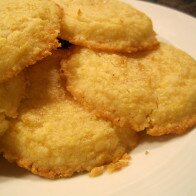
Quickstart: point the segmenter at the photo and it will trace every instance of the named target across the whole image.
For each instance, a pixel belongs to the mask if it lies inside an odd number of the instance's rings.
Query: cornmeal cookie
[[[127,55],[113,54],[93,51],[88,49],[77,47],[71,48],[69,57],[65,57],[62,63],[62,68],[67,80],[66,86],[68,91],[72,94],[75,99],[95,112],[99,116],[106,118],[118,125],[131,127],[133,130],[138,131],[146,130],[148,134],[156,136],[172,133],[181,134],[196,124],[196,61],[184,52],[169,45],[163,43],[155,50],[148,52],[143,52]]]
[[[60,45],[56,39],[60,31],[60,17],[62,17],[62,13],[60,8],[52,1],[48,0],[1,0],[0,3],[0,64],[0,82],[4,81],[10,78],[19,73],[22,69],[51,54],[50,51]]]
[[[61,38],[67,40],[73,44],[104,51],[111,51],[131,53],[140,50],[145,50],[154,48],[158,43],[155,37],[155,32],[153,31],[152,20],[143,13],[134,8],[130,5],[116,0],[53,0],[57,3],[63,8],[64,14],[61,26]]]
[[[15,77],[14,77],[8,81],[3,83],[0,83],[0,135],[2,135],[7,128],[8,130],[9,124],[9,120],[7,119],[8,117],[15,118],[17,115],[17,110],[19,106],[21,101],[25,94],[25,84],[26,84],[23,73],[22,73]]]
[[[49,178],[55,178],[72,176],[75,173],[79,173],[85,171],[90,171],[94,168],[107,164],[116,162],[131,148],[137,144],[137,135],[132,131],[115,127],[109,122],[99,119],[89,112],[84,109],[72,100],[65,91],[64,86],[59,74],[60,56],[56,53],[28,69],[27,77],[29,81],[28,97],[21,106],[20,111],[20,115],[17,119],[12,121],[10,128],[2,137],[0,147],[6,159],[16,162],[20,166],[25,168],[36,174]]]

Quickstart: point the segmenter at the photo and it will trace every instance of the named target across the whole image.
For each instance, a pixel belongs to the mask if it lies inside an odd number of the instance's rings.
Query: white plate
[[[52,181],[37,177],[24,170],[0,160],[0,196],[31,196],[40,195],[45,196],[86,195],[118,195],[145,196],[149,195],[162,196],[196,196],[196,149],[195,145],[196,137],[195,129],[190,132],[182,136],[176,137],[168,137],[160,139],[155,139],[149,138],[141,143],[131,154],[132,156],[131,165],[118,172],[111,175],[105,174],[96,178],[91,178],[86,175],[81,175],[72,178]],[[156,32],[165,40],[184,50],[194,57],[196,57],[196,19],[187,15],[181,13],[167,8],[144,2],[128,0],[125,2],[129,2],[139,9],[143,11],[152,18]],[[145,150],[149,150],[149,154],[145,155]]]

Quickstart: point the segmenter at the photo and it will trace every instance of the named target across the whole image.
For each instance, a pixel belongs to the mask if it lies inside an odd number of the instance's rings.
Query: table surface
[[[142,1],[147,1],[155,3],[166,6],[172,8],[176,9],[183,12],[193,16],[196,17],[196,0],[144,0]]]

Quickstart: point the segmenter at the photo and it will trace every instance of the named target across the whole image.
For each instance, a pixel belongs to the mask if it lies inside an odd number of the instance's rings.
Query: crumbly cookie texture
[[[120,160],[114,163],[110,163],[110,164],[98,167],[93,168],[89,173],[89,176],[94,177],[101,175],[106,169],[109,173],[113,173],[120,170],[125,167],[129,165],[129,162],[131,158],[128,154],[125,153]]]
[[[88,49],[77,47],[72,48],[69,56],[64,58],[62,62],[62,70],[66,78],[66,86],[68,90],[73,96],[77,100],[84,105],[90,110],[94,111],[96,115],[110,120],[117,125],[129,127],[133,130],[138,131],[146,130],[149,135],[157,136],[172,133],[181,134],[196,124],[196,61],[184,52],[169,45],[162,43],[159,48],[149,52],[142,52],[128,55],[106,53],[102,52],[96,52]]]
[[[86,171],[90,171],[94,168],[111,163],[116,163],[127,152],[137,144],[137,134],[127,129],[115,127],[109,122],[99,119],[93,114],[87,111],[72,100],[66,92],[64,87],[64,83],[59,76],[60,56],[58,52],[43,61],[32,66],[27,71],[27,78],[29,82],[28,92],[27,93],[28,97],[23,102],[20,109],[20,114],[18,118],[12,121],[10,128],[2,137],[0,147],[4,157],[10,161],[14,161],[20,166],[29,170],[35,174],[49,178],[54,178],[67,177],[71,176],[75,173],[80,173]]]
[[[130,5],[116,0],[53,0],[61,6],[64,11],[64,14],[61,25],[61,33],[60,37],[74,44],[90,48],[104,51],[121,52],[130,53],[135,52],[141,50],[146,50],[154,48],[158,43],[155,32],[153,30],[152,20],[143,13],[134,8]]]
[[[25,80],[24,75],[25,74],[21,73],[19,75],[3,83],[0,83],[0,135],[1,135],[7,130],[9,126],[9,122],[8,117],[15,118],[17,115],[17,109],[19,108],[22,98],[24,98],[25,94],[25,88],[26,84]]]
[[[0,115],[0,136],[2,136],[6,130],[7,130],[9,126],[9,122],[5,119],[5,115],[1,114]]]
[[[37,61],[51,54],[50,51],[58,47],[60,45],[56,39],[60,32],[60,19],[62,16],[62,12],[60,8],[53,1],[47,0],[0,0],[0,28],[1,26],[0,33],[0,83],[16,75],[23,69],[29,65],[33,64]]]

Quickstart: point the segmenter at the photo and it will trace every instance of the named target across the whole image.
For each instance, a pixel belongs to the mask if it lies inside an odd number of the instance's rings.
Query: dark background
[[[172,8],[173,8],[186,13],[195,17],[196,17],[196,0],[144,0],[142,1],[146,1],[155,3],[166,6]]]

